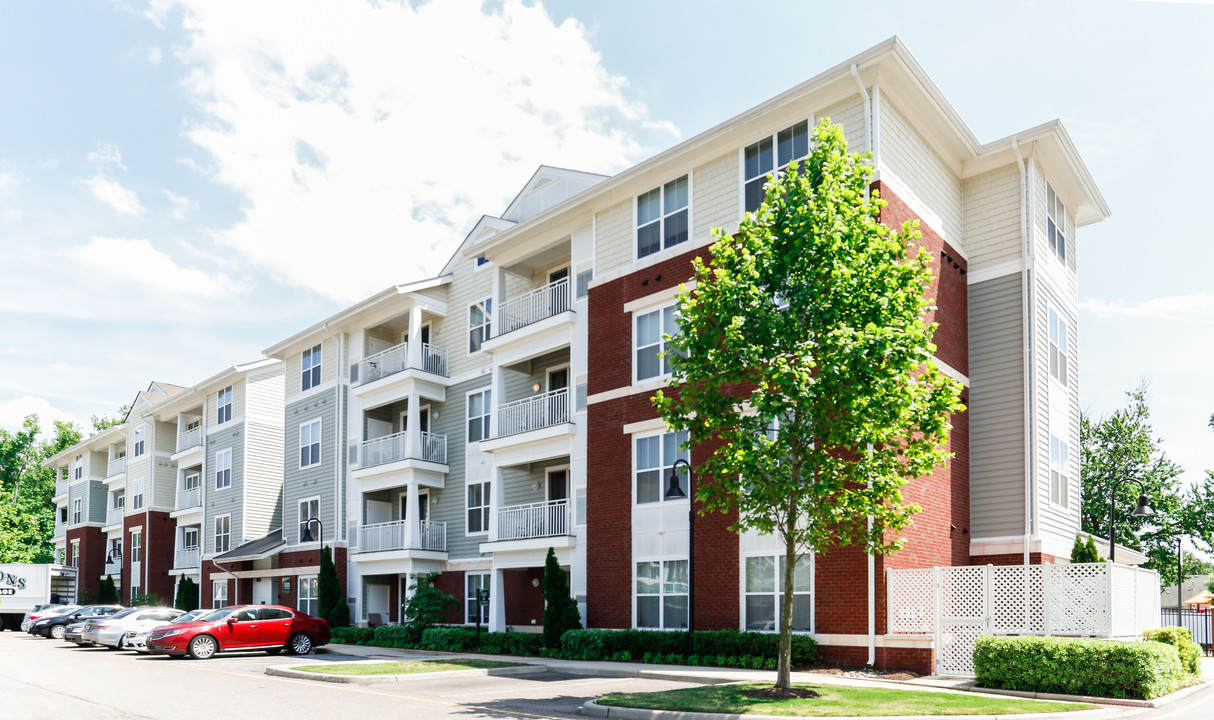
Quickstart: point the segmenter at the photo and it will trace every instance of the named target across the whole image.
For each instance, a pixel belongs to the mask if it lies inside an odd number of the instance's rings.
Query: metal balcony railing
[[[194,568],[199,566],[200,560],[200,552],[198,547],[189,547],[175,551],[174,568]]]
[[[124,522],[125,508],[120,506],[121,507],[108,507],[106,514],[106,525],[116,525]]]
[[[360,443],[358,457],[359,467],[369,467],[406,459],[410,456],[406,449],[406,438],[408,433],[405,431]],[[438,463],[447,463],[446,436],[422,431],[420,435],[420,446],[412,454],[412,458]]]
[[[497,540],[504,541],[569,535],[571,526],[568,499],[498,508]]]
[[[422,370],[428,372],[446,377],[448,375],[447,366],[447,349],[434,346],[428,343],[422,343]]]
[[[496,335],[501,335],[569,310],[571,306],[570,299],[570,285],[569,278],[563,278],[504,302],[499,313],[500,318]]]
[[[201,488],[192,488],[177,492],[176,510],[182,510],[201,506]]]
[[[569,422],[570,418],[569,395],[568,388],[562,388],[532,397],[503,404],[498,411],[497,437],[502,437]]]
[[[358,552],[368,552],[413,549],[446,552],[446,522],[421,521],[412,548],[406,547],[405,527],[408,520],[396,521],[360,526],[358,536]]]
[[[179,434],[177,438],[176,451],[181,452],[190,448],[202,445],[202,428],[198,427]]]
[[[408,343],[405,342],[367,357],[360,361],[358,371],[358,385],[366,384],[403,371],[409,367],[408,352]],[[423,342],[419,369],[430,373],[447,376],[447,351],[442,348]]]
[[[124,473],[126,468],[126,458],[123,457],[108,460],[107,469],[107,477],[112,477]]]

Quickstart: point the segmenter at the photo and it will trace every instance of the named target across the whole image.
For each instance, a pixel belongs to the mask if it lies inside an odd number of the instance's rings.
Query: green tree
[[[545,608],[543,618],[544,645],[549,648],[560,648],[560,639],[566,630],[582,628],[581,620],[576,601],[571,596],[568,575],[558,562],[554,549],[550,547],[547,555],[544,573],[544,586]]]
[[[102,604],[112,604],[118,602],[118,592],[114,581],[112,575],[105,575],[100,581],[97,593],[97,603]]]
[[[1077,534],[1072,549],[1070,559],[1072,563],[1088,563],[1099,562],[1099,556],[1095,544],[1090,536],[1086,538],[1081,534]]]
[[[321,552],[320,568],[318,578],[318,615],[327,622],[330,628],[350,626],[350,610],[342,589],[336,568],[333,562],[330,548],[324,547]]]
[[[43,461],[80,441],[81,435],[70,423],[55,421],[55,436],[48,440],[39,440],[40,428],[38,416],[32,414],[24,419],[22,429],[12,433],[0,428],[0,562],[49,562],[53,560],[54,506],[55,480],[53,471],[40,465]]]
[[[435,587],[434,582],[440,573],[434,572],[424,575],[411,575],[413,581],[409,588],[409,597],[402,605],[403,624],[405,624],[408,642],[416,643],[420,641],[424,630],[433,627],[444,620],[446,614],[459,606],[458,600]]]
[[[100,415],[95,415],[91,416],[91,422],[95,433],[102,431],[123,423],[129,413],[130,405],[123,405],[118,409],[115,417],[110,418]]]
[[[926,250],[911,251],[920,235],[913,224],[892,231],[878,221],[883,202],[870,189],[872,171],[870,155],[848,153],[842,129],[826,120],[814,129],[814,147],[808,158],[768,184],[764,204],[741,222],[736,237],[716,228],[709,261],[694,260],[695,289],[681,288],[678,309],[680,333],[668,339],[665,360],[671,364],[673,381],[654,401],[670,428],[689,433],[686,447],[713,446],[712,454],[698,465],[696,495],[704,511],[738,511],[735,529],[777,534],[784,548],[777,688],[790,688],[794,574],[799,555],[857,543],[867,553],[887,553],[903,545],[898,535],[919,508],[903,502],[900,487],[929,473],[950,456],[945,449],[951,414],[961,411],[959,384],[941,373],[932,357],[934,324],[926,322],[931,256]]]
[[[175,607],[181,610],[190,611],[199,608],[199,588],[192,578],[186,576],[182,576],[178,583]]]

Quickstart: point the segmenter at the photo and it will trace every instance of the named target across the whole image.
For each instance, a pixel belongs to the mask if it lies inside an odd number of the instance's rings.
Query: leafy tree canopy
[[[0,562],[49,562],[53,559],[54,505],[52,501],[55,491],[54,471],[40,466],[43,461],[80,441],[82,436],[70,423],[55,421],[55,436],[46,440],[38,439],[41,432],[38,416],[31,414],[25,418],[21,429],[13,433],[0,428]]]

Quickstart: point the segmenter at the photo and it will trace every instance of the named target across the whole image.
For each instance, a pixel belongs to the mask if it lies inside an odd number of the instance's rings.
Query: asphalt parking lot
[[[368,686],[336,684],[267,676],[266,667],[350,661],[355,657],[321,653],[306,658],[260,653],[223,654],[206,661],[139,655],[132,652],[85,648],[19,633],[1,632],[0,643],[0,716],[25,720],[75,718],[136,718],[213,720],[217,718],[359,717],[366,713],[394,717],[574,718],[584,701],[610,693],[644,691],[686,687],[687,683],[635,678],[610,678],[548,672],[511,676],[456,678],[429,677],[425,680]]]

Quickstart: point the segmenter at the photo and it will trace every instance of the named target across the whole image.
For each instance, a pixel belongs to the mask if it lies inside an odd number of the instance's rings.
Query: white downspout
[[[1027,566],[1031,560],[1031,512],[1032,490],[1032,434],[1031,430],[1032,414],[1030,325],[1029,276],[1029,247],[1028,204],[1030,195],[1027,182],[1025,165],[1017,139],[1013,138],[1012,147],[1018,165],[1020,177],[1020,191],[1022,286],[1022,372],[1024,380],[1023,390],[1024,454],[1024,529],[1023,564]]]

